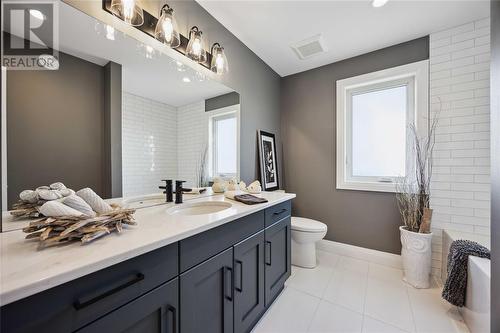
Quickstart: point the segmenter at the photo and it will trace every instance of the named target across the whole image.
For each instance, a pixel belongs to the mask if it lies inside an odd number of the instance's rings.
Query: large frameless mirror
[[[152,198],[157,201],[163,200],[159,187],[164,179],[185,180],[185,187],[205,187],[215,176],[239,177],[239,139],[240,117],[239,94],[230,88],[210,79],[203,70],[197,71],[177,60],[171,58],[154,47],[143,43],[61,2],[59,8],[59,58],[52,70],[14,70],[2,68],[2,100],[6,101],[2,106],[2,211],[3,231],[21,228],[23,224],[12,219],[8,211],[18,199],[21,191],[60,182],[75,191],[88,186],[104,198]],[[23,32],[14,30],[1,32],[12,40],[23,43]]]

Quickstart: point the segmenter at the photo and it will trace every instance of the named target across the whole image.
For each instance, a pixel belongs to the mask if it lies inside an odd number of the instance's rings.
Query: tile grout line
[[[309,332],[314,319],[321,303],[321,298],[315,297],[319,300],[313,313],[309,322],[307,326],[307,328],[306,332]],[[308,295],[310,294],[304,293]]]
[[[414,311],[413,306],[410,295],[409,289],[409,285],[405,283],[405,289],[409,304],[411,313],[412,320],[414,331],[416,333],[417,333],[417,328],[416,324]]]
[[[396,326],[393,324],[389,323],[385,321],[374,317],[367,314],[364,314],[363,316],[382,323],[386,324],[386,325],[396,329],[402,331],[406,333],[412,333],[412,332],[405,330],[407,329],[403,329],[400,327]]]
[[[370,271],[371,263],[368,263],[368,268],[366,274],[364,293],[363,302],[363,313],[362,328],[361,332],[363,332],[364,327],[365,323],[366,309],[366,301],[368,289],[369,275]]]

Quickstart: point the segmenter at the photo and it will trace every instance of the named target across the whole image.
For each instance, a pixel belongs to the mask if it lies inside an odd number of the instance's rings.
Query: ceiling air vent
[[[327,50],[322,37],[321,34],[316,35],[298,42],[291,45],[291,47],[295,52],[300,59],[305,59],[326,52]]]

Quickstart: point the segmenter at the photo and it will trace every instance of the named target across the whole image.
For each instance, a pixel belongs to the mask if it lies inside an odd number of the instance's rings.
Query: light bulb
[[[185,83],[187,83],[191,82],[190,78],[188,77],[183,77],[182,81]]]
[[[202,32],[195,26],[191,28],[189,35],[189,41],[186,50],[185,55],[196,62],[203,63],[206,61],[207,57],[206,51],[203,48],[203,41]]]
[[[128,24],[134,26],[141,26],[144,22],[144,12],[142,8],[137,5],[136,0],[111,0],[111,5],[110,10],[113,14],[121,19]]]
[[[135,0],[122,0],[123,4],[123,14],[124,18],[127,22],[131,20],[134,14],[134,12]]]
[[[217,54],[216,59],[216,66],[218,71],[219,71],[223,70],[224,66],[224,60],[221,54]]]
[[[180,44],[180,35],[178,31],[178,27],[173,13],[173,9],[166,4],[160,9],[160,16],[157,23],[155,28],[154,37],[161,42],[173,48],[177,48]]]
[[[166,18],[164,21],[162,26],[165,40],[168,43],[170,43],[172,39],[172,34],[174,30],[173,23],[172,25],[172,21],[170,18]]]
[[[201,44],[200,39],[196,38],[193,43],[192,48],[193,51],[192,51],[194,55],[199,56],[201,52]]]
[[[221,75],[227,72],[228,70],[228,64],[224,49],[219,43],[214,43],[214,44],[211,49],[212,54],[212,58],[210,68],[212,71],[219,75]]]

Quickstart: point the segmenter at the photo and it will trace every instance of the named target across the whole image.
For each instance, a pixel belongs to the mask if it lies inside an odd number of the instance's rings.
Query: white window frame
[[[419,136],[424,136],[428,133],[429,119],[429,67],[428,60],[421,61],[336,81],[336,111],[336,189],[387,192],[396,192],[395,177],[352,177],[352,130],[352,112],[351,105],[353,95],[363,92],[375,91],[387,88],[407,85],[410,99],[414,102],[408,105],[407,124],[415,123]],[[415,161],[409,154],[407,148],[406,161],[407,174],[412,169],[408,167]]]
[[[219,177],[223,179],[228,180],[234,177],[238,179],[240,178],[240,105],[238,104],[211,111],[210,110],[209,123],[209,157],[209,177],[212,181],[215,177]],[[217,169],[215,156],[217,147],[216,148],[215,135],[215,124],[214,120],[229,117],[234,114],[237,122],[237,174],[216,174],[215,172]]]

